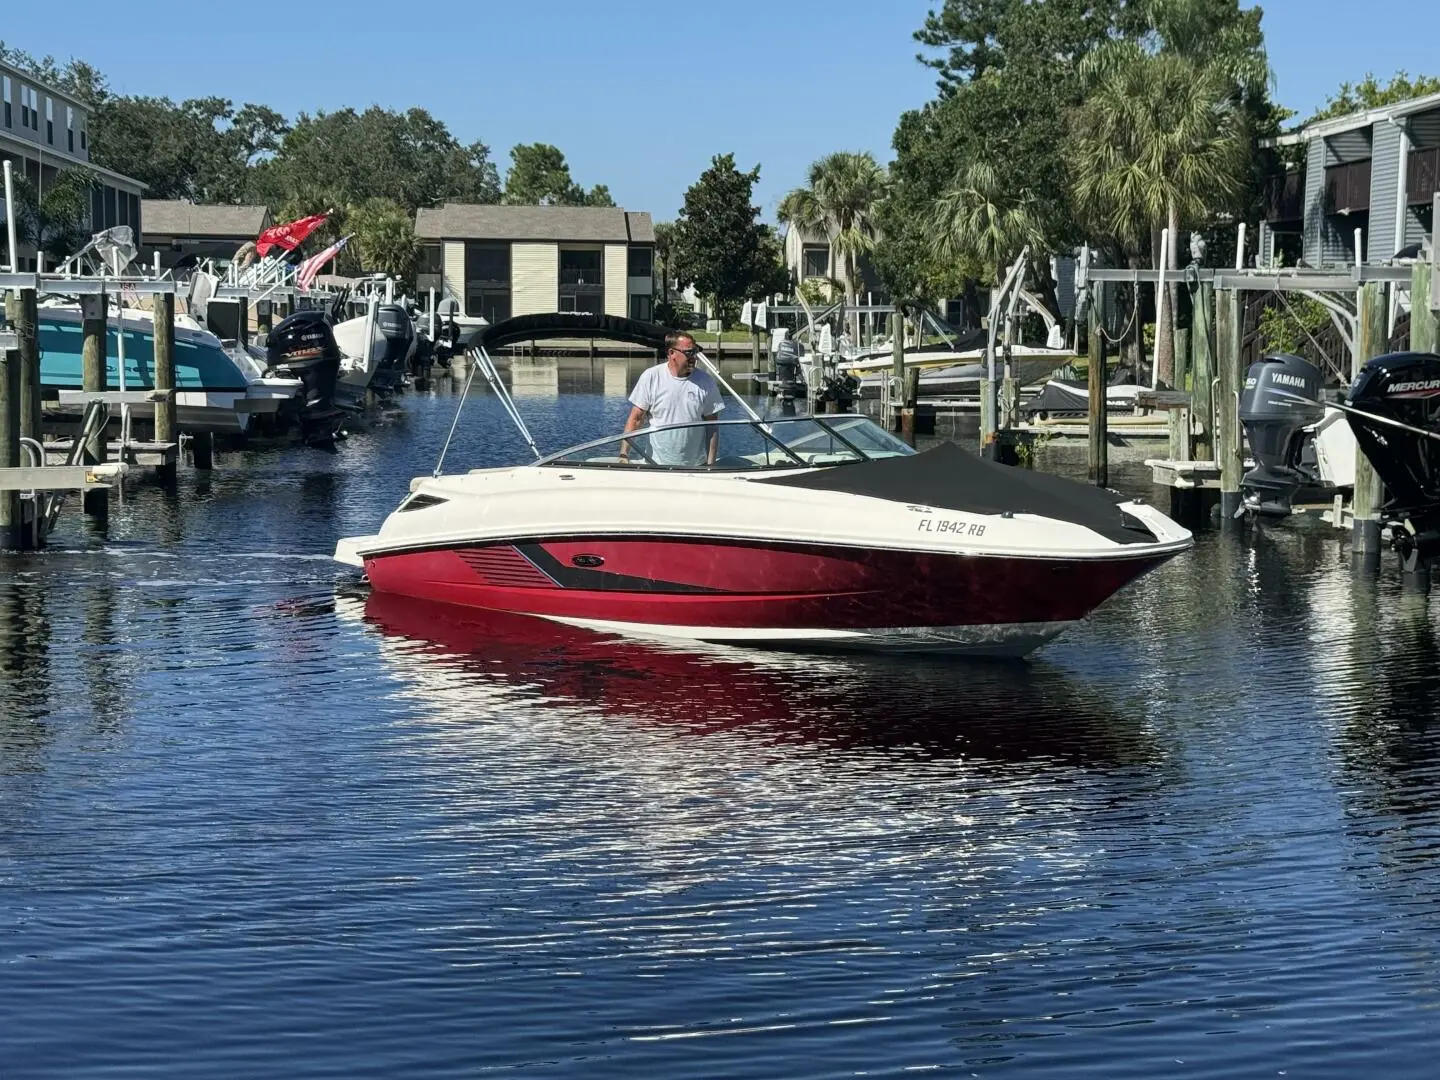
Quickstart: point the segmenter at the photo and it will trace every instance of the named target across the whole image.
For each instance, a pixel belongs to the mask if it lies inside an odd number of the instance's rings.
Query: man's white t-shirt
[[[704,371],[696,369],[686,378],[678,378],[671,374],[668,364],[663,363],[647,368],[638,379],[629,397],[630,404],[649,413],[649,426],[698,421],[721,412],[724,407],[716,382]],[[705,463],[706,447],[710,432],[702,427],[655,433],[648,437],[648,451],[657,463],[668,465],[701,465]]]

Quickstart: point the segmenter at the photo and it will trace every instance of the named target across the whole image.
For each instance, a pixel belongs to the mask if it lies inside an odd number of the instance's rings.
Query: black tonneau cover
[[[1117,494],[1076,481],[992,462],[970,453],[950,441],[919,454],[842,465],[777,477],[752,478],[752,482],[848,493],[904,503],[982,514],[1027,513],[1073,522],[1117,543],[1153,543],[1157,538],[1136,518],[1126,513]]]

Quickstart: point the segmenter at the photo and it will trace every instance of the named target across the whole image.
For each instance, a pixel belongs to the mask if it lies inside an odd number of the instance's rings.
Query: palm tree
[[[45,185],[42,193],[25,177],[17,175],[14,179],[17,241],[44,253],[55,263],[63,261],[82,247],[90,238],[91,195],[98,184],[95,174],[88,169],[75,167],[59,170]]]
[[[858,288],[858,263],[861,256],[873,250],[877,236],[876,221],[880,204],[888,192],[889,181],[886,171],[870,153],[835,152],[814,162],[808,173],[807,186],[794,189],[781,200],[777,215],[782,223],[801,229],[824,229],[837,265],[835,275],[843,286],[848,307],[855,307]]]
[[[1010,265],[1026,245],[1039,254],[1047,249],[1036,198],[1028,189],[1004,190],[994,168],[986,161],[978,160],[968,163],[958,183],[939,197],[932,211],[929,230],[934,257],[941,262],[980,268],[991,284],[999,285]]]
[[[1162,227],[1169,227],[1173,269],[1181,222],[1196,222],[1228,204],[1242,188],[1248,162],[1248,141],[1242,115],[1234,97],[1235,84],[1222,64],[1203,64],[1176,52],[1149,52],[1134,42],[1122,42],[1101,50],[1086,62],[1094,83],[1091,92],[1076,114],[1073,135],[1073,193],[1078,207],[1123,243],[1139,248]],[[1173,341],[1167,333],[1157,344],[1157,375],[1165,381],[1173,379]]]

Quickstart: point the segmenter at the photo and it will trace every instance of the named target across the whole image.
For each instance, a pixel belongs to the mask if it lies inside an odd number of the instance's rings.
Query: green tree
[[[278,149],[287,129],[283,116],[268,107],[246,103],[237,111],[229,100],[221,98],[190,99],[177,105],[167,98],[106,96],[96,105],[91,124],[90,154],[94,163],[146,182],[148,197],[222,203],[237,202],[246,196],[255,164]]]
[[[654,224],[655,246],[655,256],[659,263],[659,273],[661,292],[661,301],[666,304],[670,303],[669,286],[672,276],[672,266],[675,232],[675,225],[671,222],[658,222]]]
[[[1038,263],[1046,253],[1047,247],[1035,196],[1028,188],[1012,189],[1003,187],[994,168],[987,161],[977,160],[967,165],[959,183],[937,199],[930,225],[936,259],[967,267],[979,267],[974,275],[989,284],[999,285],[1010,265],[1028,244]]]
[[[355,249],[362,270],[389,274],[401,282],[413,283],[422,248],[414,232],[413,215],[391,200],[373,198],[348,208],[344,225],[345,231],[353,234],[353,241],[346,247]]]
[[[859,259],[875,249],[878,209],[888,190],[888,176],[871,153],[836,152],[814,162],[810,168],[806,186],[792,190],[782,200],[778,209],[779,220],[795,228],[823,230],[838,261],[839,278],[849,307],[855,306],[859,283]]]
[[[510,150],[512,164],[507,174],[502,202],[515,205],[555,205],[611,207],[615,205],[606,185],[597,185],[587,192],[574,182],[564,155],[559,149],[548,143],[519,144]]]
[[[736,168],[733,153],[714,156],[711,165],[685,193],[684,205],[676,221],[673,242],[674,271],[678,282],[692,283],[723,317],[731,316],[742,299],[767,295],[782,279],[783,269],[779,261],[779,246],[771,230],[759,222],[759,208],[751,203],[753,188],[759,177],[759,166],[745,173]]]
[[[28,178],[17,174],[14,179],[17,242],[43,252],[53,265],[71,256],[90,239],[91,195],[98,183],[95,173],[81,167],[61,169],[46,183],[42,192],[38,192]],[[8,263],[9,253],[7,249],[5,257]]]
[[[498,176],[487,147],[478,142],[462,146],[441,122],[419,107],[400,113],[373,106],[360,113],[350,108],[331,113],[302,114],[272,156],[252,168],[252,192],[276,209],[293,193],[315,185],[318,179],[344,203],[360,203],[372,198],[387,198],[410,212],[445,200],[467,202],[496,202],[499,198]]]
[[[1412,80],[1404,70],[1399,70],[1383,85],[1369,71],[1359,83],[1343,82],[1338,92],[1327,99],[1326,103],[1308,122],[1313,122],[1440,92],[1440,77],[1421,75]]]

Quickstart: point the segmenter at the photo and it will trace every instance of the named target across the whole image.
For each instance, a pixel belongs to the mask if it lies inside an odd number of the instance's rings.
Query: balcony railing
[[[586,269],[566,268],[562,267],[559,272],[560,283],[566,285],[592,286],[598,288],[603,287],[603,271],[599,269]]]
[[[1422,150],[1412,149],[1409,153],[1407,168],[1407,205],[1429,205],[1440,188],[1440,146]]]
[[[1265,187],[1265,206],[1267,223],[1273,224],[1303,221],[1304,203],[1304,174],[1300,172],[1291,172],[1269,178]]]
[[[1324,197],[1326,212],[1333,214],[1338,214],[1370,210],[1371,160],[1363,160],[1327,167],[1325,173]]]

